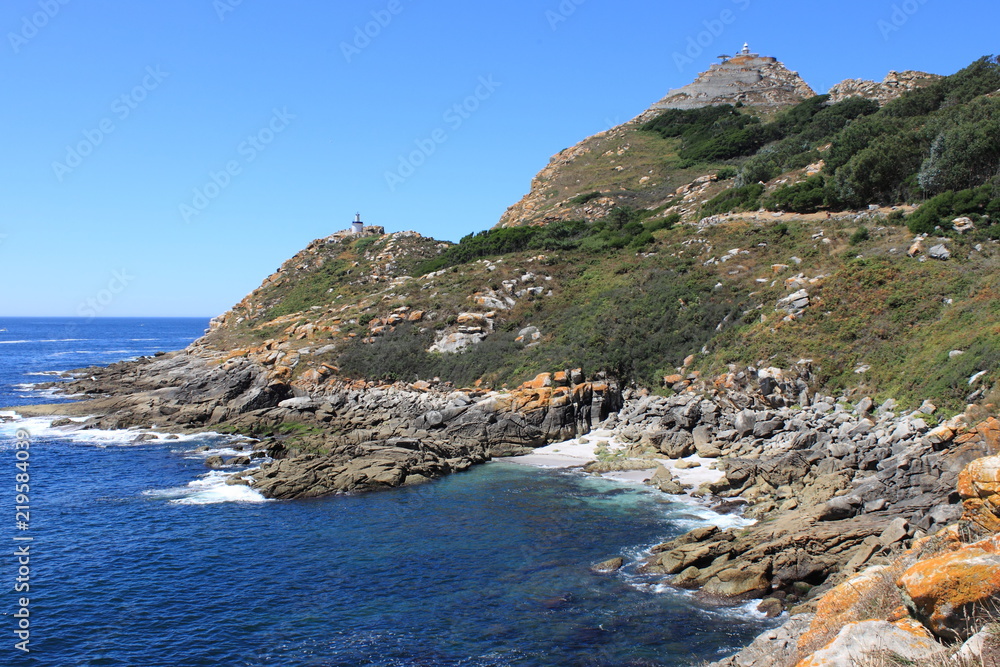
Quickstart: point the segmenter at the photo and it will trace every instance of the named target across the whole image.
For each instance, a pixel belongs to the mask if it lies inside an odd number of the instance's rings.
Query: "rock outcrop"
[[[938,75],[915,71],[906,71],[902,72],[890,71],[883,81],[879,82],[859,79],[847,79],[833,86],[828,93],[833,104],[852,97],[860,97],[876,101],[883,105],[912,90],[926,86],[942,78]]]
[[[959,486],[967,508],[959,521],[913,541],[909,548],[879,565],[869,567],[825,593],[815,606],[815,614],[793,615],[783,628],[765,633],[744,651],[715,665],[719,667],[771,665],[775,667],[812,667],[863,664],[923,664],[920,660],[962,658],[961,664],[1000,664],[1000,642],[997,638],[997,609],[1000,602],[1000,534],[987,529],[983,514],[993,510],[977,501],[993,497],[1000,457],[994,456],[974,460],[961,472]],[[991,419],[958,438],[981,439],[996,435],[996,421]],[[759,660],[764,654],[772,657],[770,664]]]
[[[706,71],[701,73],[695,81],[679,89],[670,91],[666,97],[652,107],[653,110],[672,109],[689,109],[715,105],[741,103],[748,106],[777,107],[795,104],[816,94],[797,73],[789,70],[776,59],[749,52],[746,46],[741,53],[712,66]]]

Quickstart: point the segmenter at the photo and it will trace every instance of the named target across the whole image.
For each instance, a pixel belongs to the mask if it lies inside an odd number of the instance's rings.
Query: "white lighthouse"
[[[360,213],[357,213],[355,220],[351,225],[351,232],[354,234],[359,234],[363,233],[364,229],[364,224],[361,220]]]

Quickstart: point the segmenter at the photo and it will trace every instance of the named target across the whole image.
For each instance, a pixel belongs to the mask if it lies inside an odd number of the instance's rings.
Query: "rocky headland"
[[[1000,231],[995,180],[916,205],[901,193],[909,182],[933,186],[951,164],[963,175],[960,150],[932,170],[953,133],[979,131],[958,112],[986,118],[1000,84],[1000,64],[987,58],[944,80],[914,72],[892,74],[881,83],[848,80],[821,98],[776,60],[747,52],[725,60],[645,114],[557,154],[495,228],[450,244],[409,232],[340,232],[308,244],[185,350],[76,372],[47,387],[83,398],[76,403],[18,408],[23,415],[68,415],[52,424],[65,429],[135,429],[138,441],[166,432],[220,431],[252,438],[247,455],[205,461],[268,498],[291,500],[419,485],[499,457],[532,456],[556,443],[581,453],[580,474],[628,473],[671,497],[745,515],[755,523],[738,529],[700,528],[650,549],[635,566],[646,575],[719,605],[758,601],[759,611],[788,621],[721,665],[755,666],[996,664],[995,606],[1000,599],[1000,421],[996,420]],[[918,130],[931,121],[949,129],[934,141]],[[626,565],[622,557],[586,566],[605,573]],[[871,173],[892,182],[870,184]]]

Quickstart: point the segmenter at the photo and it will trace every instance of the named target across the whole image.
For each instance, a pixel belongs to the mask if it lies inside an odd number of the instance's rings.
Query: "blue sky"
[[[236,0],[174,0],[154,3],[131,0],[7,0],[0,9],[0,83],[6,95],[0,113],[0,315],[210,316],[222,313],[309,241],[345,227],[358,210],[369,223],[451,240],[491,226],[524,192],[551,154],[635,115],[709,66],[719,53],[733,52],[748,40],[755,51],[778,57],[821,93],[843,78],[882,79],[889,70],[915,69],[948,74],[997,49],[992,39],[1000,9],[995,3],[934,0],[808,2],[781,0],[712,0],[695,3],[622,0],[511,0],[504,2],[440,0],[358,0],[347,2]]]

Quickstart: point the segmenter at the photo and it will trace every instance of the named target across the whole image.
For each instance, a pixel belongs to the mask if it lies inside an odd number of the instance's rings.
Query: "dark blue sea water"
[[[471,665],[692,665],[727,654],[765,627],[746,609],[712,610],[633,571],[644,549],[713,518],[710,513],[638,487],[569,473],[495,462],[426,486],[383,493],[294,502],[264,502],[250,490],[222,485],[217,474],[206,474],[200,444],[224,451],[234,445],[223,437],[202,436],[131,444],[132,434],[83,431],[69,435],[48,427],[49,420],[29,419],[0,425],[0,665],[128,665],[132,666],[259,665]],[[24,384],[50,379],[33,373],[68,369],[182,347],[204,331],[206,320],[0,320],[0,408],[40,401]],[[29,530],[15,529],[15,429],[31,431]],[[15,593],[17,537],[30,536],[30,593]],[[18,598],[30,596],[30,655],[15,650]],[[590,564],[621,554],[634,565],[615,575],[592,575]]]

